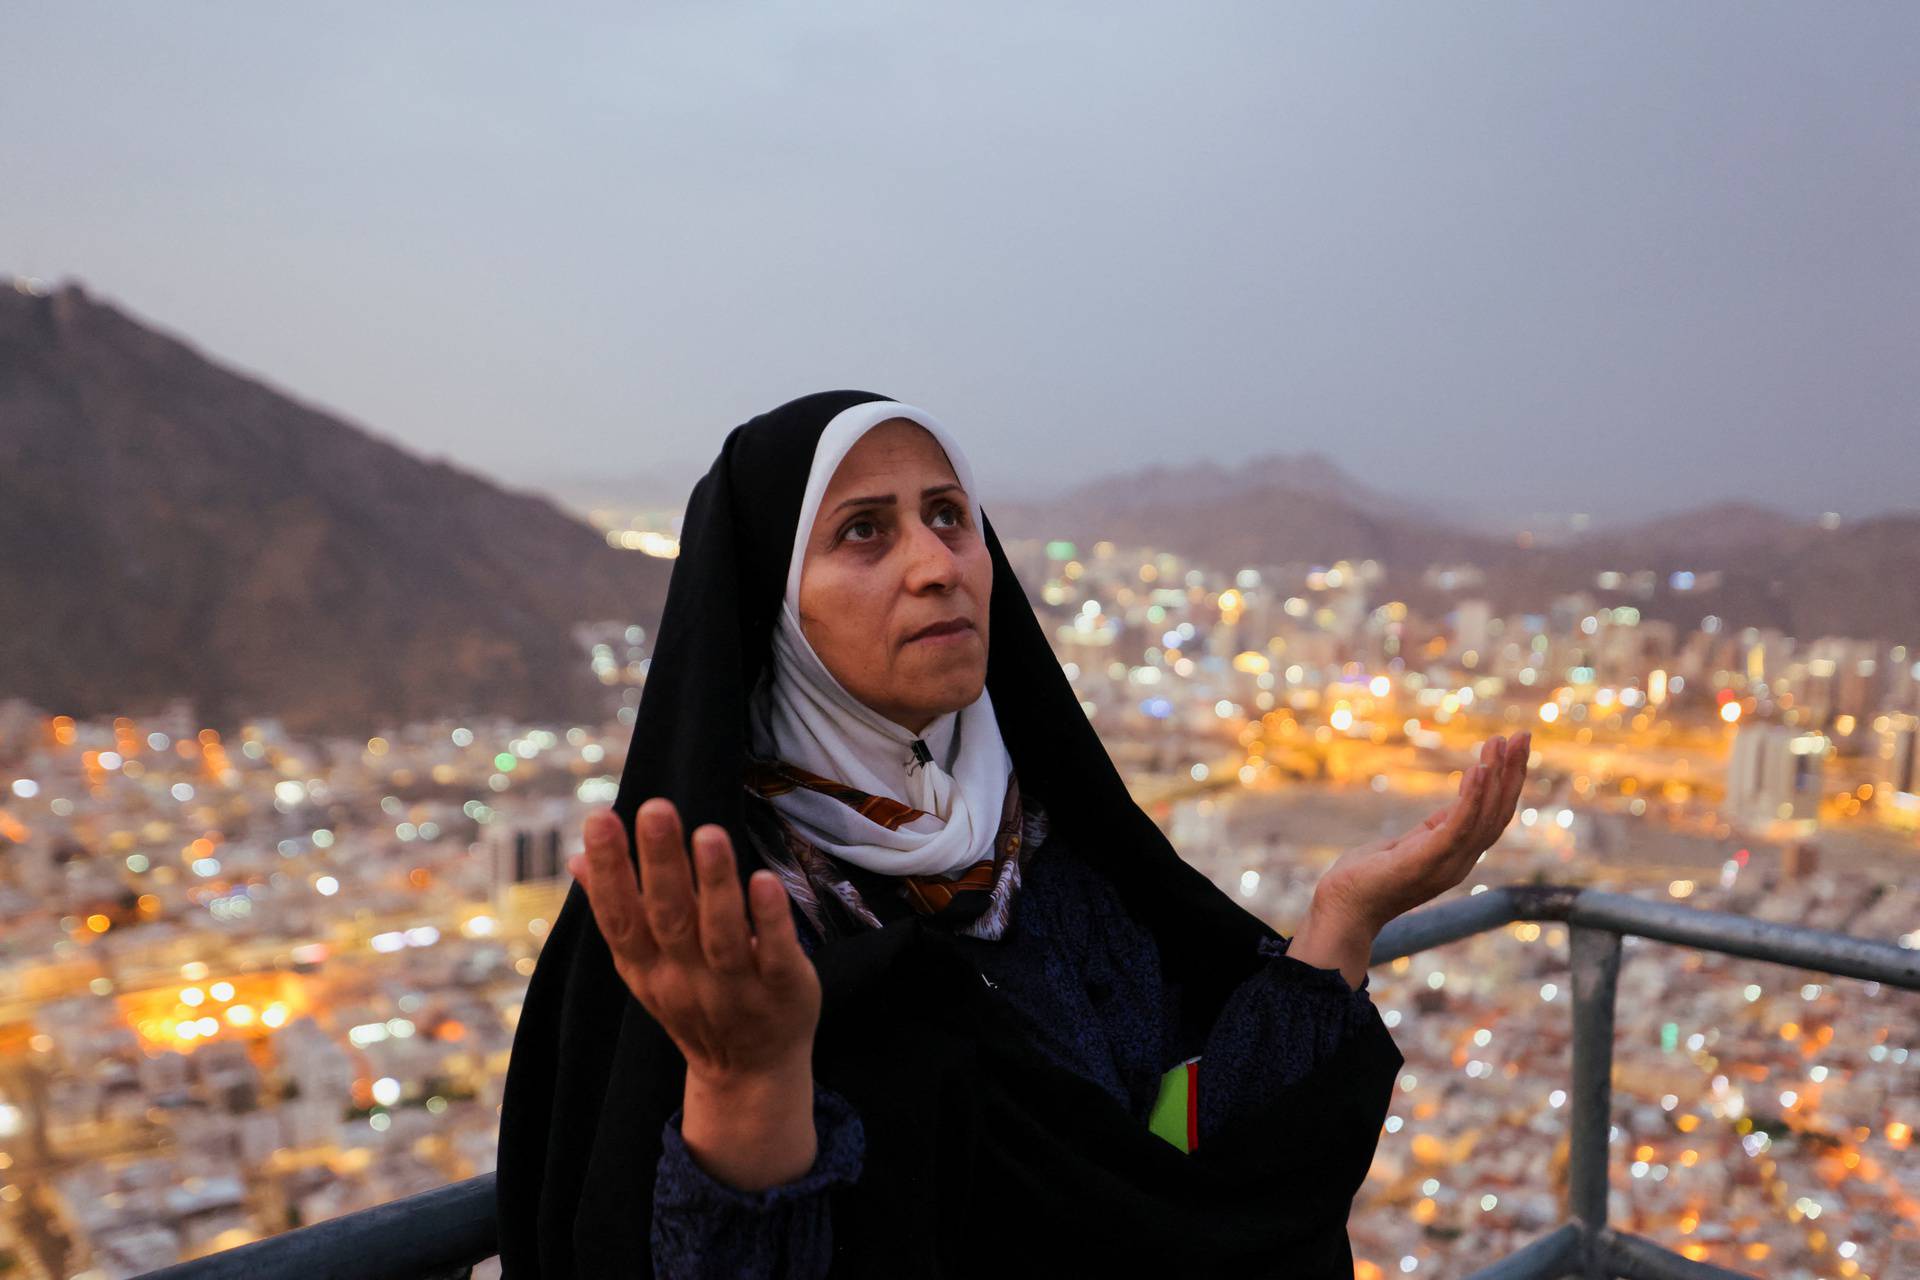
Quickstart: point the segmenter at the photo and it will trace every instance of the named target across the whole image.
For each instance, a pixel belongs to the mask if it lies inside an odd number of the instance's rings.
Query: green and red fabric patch
[[[1195,1056],[1171,1068],[1163,1075],[1158,1096],[1149,1118],[1149,1127],[1152,1132],[1164,1138],[1182,1151],[1190,1153],[1197,1147],[1198,1133],[1197,1106],[1199,1057]]]

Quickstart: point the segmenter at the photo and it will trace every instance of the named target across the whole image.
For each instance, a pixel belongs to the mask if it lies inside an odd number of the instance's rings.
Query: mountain
[[[1745,502],[1717,503],[1629,525],[1582,533],[1556,530],[1551,541],[1496,535],[1407,499],[1371,490],[1317,454],[1261,458],[1239,466],[1156,467],[1097,479],[1048,502],[996,504],[987,512],[1003,538],[1063,538],[1085,546],[1105,538],[1124,547],[1171,551],[1217,569],[1319,565],[1375,558],[1387,574],[1377,598],[1400,599],[1432,616],[1444,615],[1463,597],[1486,597],[1500,612],[1542,612],[1557,595],[1585,590],[1599,606],[1622,604],[1690,629],[1709,613],[1733,627],[1772,626],[1804,639],[1833,635],[1915,644],[1920,636],[1920,511],[1888,514],[1828,527]],[[1471,564],[1485,577],[1477,586],[1451,590],[1427,581],[1427,568]],[[1652,591],[1600,586],[1604,574],[1651,577]],[[1694,574],[1694,589],[1678,590],[1673,574]]]
[[[987,513],[1002,536],[1066,538],[1085,544],[1107,538],[1120,544],[1175,551],[1224,569],[1295,562],[1331,564],[1334,560],[1375,558],[1386,564],[1468,560],[1498,552],[1502,541],[1448,520],[1418,500],[1376,491],[1346,474],[1321,454],[1271,455],[1230,467],[1209,463],[1178,467],[1159,466],[1088,482],[1049,502],[995,503]]]
[[[1597,531],[1581,542],[1589,549],[1686,549],[1693,555],[1710,553],[1728,555],[1794,545],[1820,532],[1817,526],[1806,524],[1776,510],[1745,502],[1727,501],[1657,517],[1609,531]]]
[[[1155,465],[1121,476],[1096,479],[1064,494],[1056,501],[1071,506],[1091,506],[1117,512],[1216,502],[1245,494],[1270,496],[1283,493],[1338,500],[1350,506],[1390,511],[1432,522],[1443,519],[1435,509],[1414,498],[1377,491],[1346,473],[1322,453],[1307,452],[1296,454],[1265,454],[1231,465],[1205,461],[1177,466]]]
[[[607,716],[609,699],[569,629],[585,620],[653,622],[664,600],[669,563],[608,547],[603,537],[541,496],[511,491],[445,462],[425,460],[208,357],[68,282],[51,292],[0,287],[0,691],[76,717],[138,711],[182,694],[194,698],[202,723],[227,727],[250,715],[275,715],[297,731],[369,732],[420,717],[487,713],[550,720]]]

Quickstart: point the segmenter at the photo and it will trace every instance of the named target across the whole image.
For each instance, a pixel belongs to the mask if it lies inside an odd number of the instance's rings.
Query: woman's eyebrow
[[[829,514],[833,514],[848,507],[855,506],[884,505],[888,506],[895,505],[897,500],[894,496],[889,494],[849,498],[838,504]],[[961,490],[957,481],[922,489],[921,498],[925,499],[950,490]]]

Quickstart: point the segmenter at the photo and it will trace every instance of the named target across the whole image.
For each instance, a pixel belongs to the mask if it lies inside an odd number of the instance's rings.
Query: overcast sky
[[[1373,485],[1463,507],[1634,514],[1736,496],[1807,514],[1920,507],[1920,4],[1363,5],[698,3],[602,6],[128,4],[26,5],[9,15],[0,96],[0,270],[82,284],[226,361],[432,457],[448,457],[519,486],[562,475],[697,474],[732,424],[802,392],[857,385],[921,404],[961,434],[990,497],[1144,464],[1319,450]]]

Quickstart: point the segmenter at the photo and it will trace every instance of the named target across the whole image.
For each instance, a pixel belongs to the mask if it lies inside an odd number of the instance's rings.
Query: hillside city
[[[587,811],[611,803],[649,661],[647,627],[622,618],[576,628],[579,656],[607,691],[601,724],[542,724],[459,718],[383,726],[371,738],[298,737],[264,716],[224,734],[200,723],[190,702],[91,720],[11,700],[0,711],[0,1277],[113,1280],[379,1204],[491,1170],[504,1074],[525,984],[570,885],[564,865]],[[1920,947],[1920,648],[1733,626],[1706,612],[1691,629],[1599,603],[1653,584],[1634,565],[1505,617],[1477,596],[1471,565],[1427,571],[1456,601],[1443,617],[1383,597],[1375,561],[1216,567],[1151,549],[1024,539],[1006,544],[1071,684],[1139,800],[1186,858],[1285,934],[1301,923],[1317,876],[1343,848],[1405,830],[1452,795],[1481,741],[1524,728],[1534,734],[1530,782],[1514,822],[1449,900],[1518,881],[1581,885]],[[1784,1280],[1868,1280],[1920,1275],[1919,994],[1856,980],[1628,939],[1616,1015],[1611,1221],[1694,1259]],[[1564,926],[1520,923],[1374,968],[1370,991],[1407,1061],[1350,1226],[1358,1278],[1460,1276],[1513,1252],[1566,1218],[1572,991]],[[609,529],[611,544],[670,558],[667,529]],[[1657,585],[1677,594],[1709,585],[1677,572]]]

